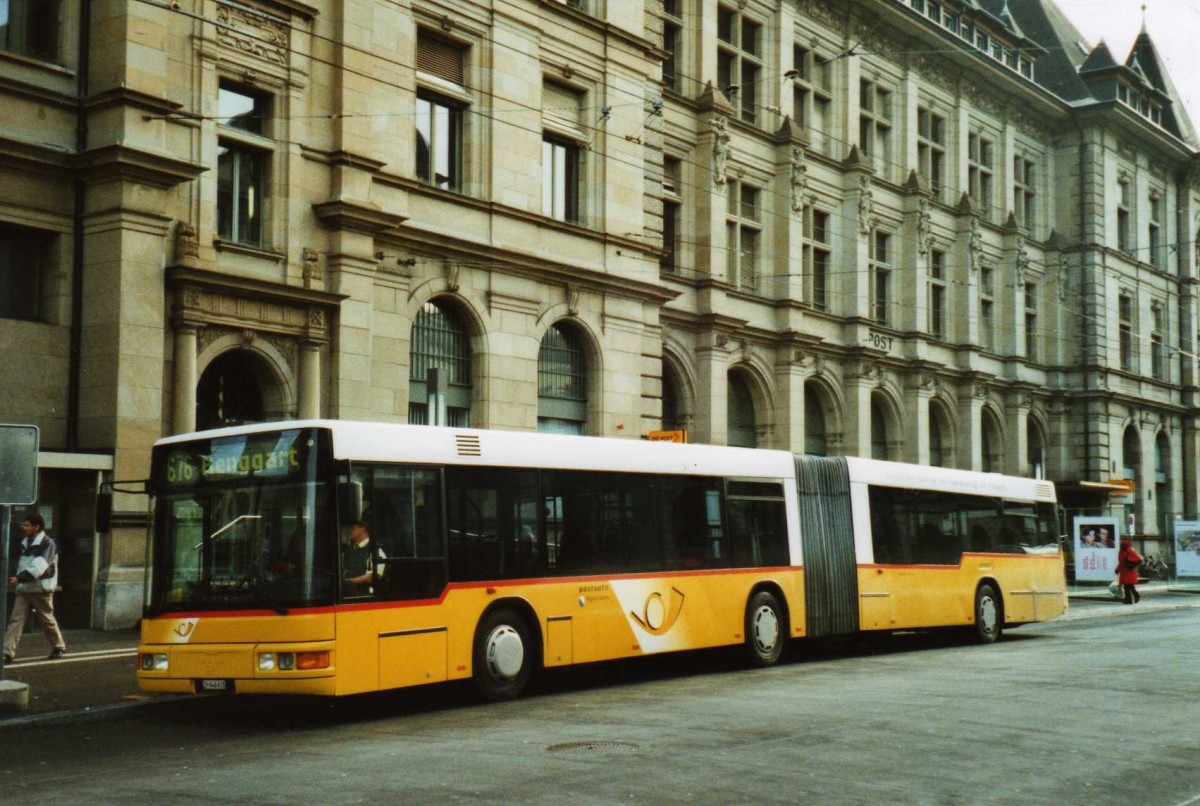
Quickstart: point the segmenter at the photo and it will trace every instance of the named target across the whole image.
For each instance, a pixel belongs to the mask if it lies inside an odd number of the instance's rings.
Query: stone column
[[[320,344],[310,341],[301,342],[299,354],[298,415],[300,419],[314,419],[321,417],[321,402],[320,395],[321,379]]]
[[[173,416],[172,427],[175,434],[187,433],[196,429],[197,354],[197,326],[190,324],[181,324],[175,330],[173,396]]]
[[[1004,447],[1005,461],[1004,471],[1009,474],[1024,477],[1029,475],[1028,419],[1032,404],[1032,400],[1029,394],[1022,392],[1015,392],[1010,397],[1005,408],[1005,443]]]

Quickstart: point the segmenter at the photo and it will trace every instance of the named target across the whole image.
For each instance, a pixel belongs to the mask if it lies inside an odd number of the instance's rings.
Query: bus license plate
[[[229,688],[228,681],[224,679],[205,679],[201,681],[201,689],[204,691],[227,691]]]

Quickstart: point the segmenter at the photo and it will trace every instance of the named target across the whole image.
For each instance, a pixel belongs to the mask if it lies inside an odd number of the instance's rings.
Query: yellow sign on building
[[[649,432],[648,437],[649,441],[663,441],[679,443],[687,443],[687,432],[684,430],[659,430]]]

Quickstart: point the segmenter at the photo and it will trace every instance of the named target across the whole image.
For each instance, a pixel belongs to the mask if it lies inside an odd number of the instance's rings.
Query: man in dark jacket
[[[22,524],[23,536],[16,575],[8,581],[16,589],[12,615],[6,630],[4,640],[5,663],[14,661],[20,639],[31,611],[37,613],[51,647],[50,659],[61,657],[65,652],[65,643],[54,616],[52,597],[57,584],[57,547],[53,539],[44,533],[44,518],[38,513],[28,513]]]

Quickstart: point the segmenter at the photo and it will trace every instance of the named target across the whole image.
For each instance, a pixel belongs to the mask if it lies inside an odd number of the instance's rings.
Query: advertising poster
[[[1112,582],[1115,577],[1118,551],[1118,521],[1114,518],[1080,516],[1074,518],[1073,540],[1075,541],[1075,572],[1077,580],[1082,580]]]
[[[1175,541],[1176,575],[1180,577],[1200,577],[1200,521],[1181,521],[1175,521]]]

